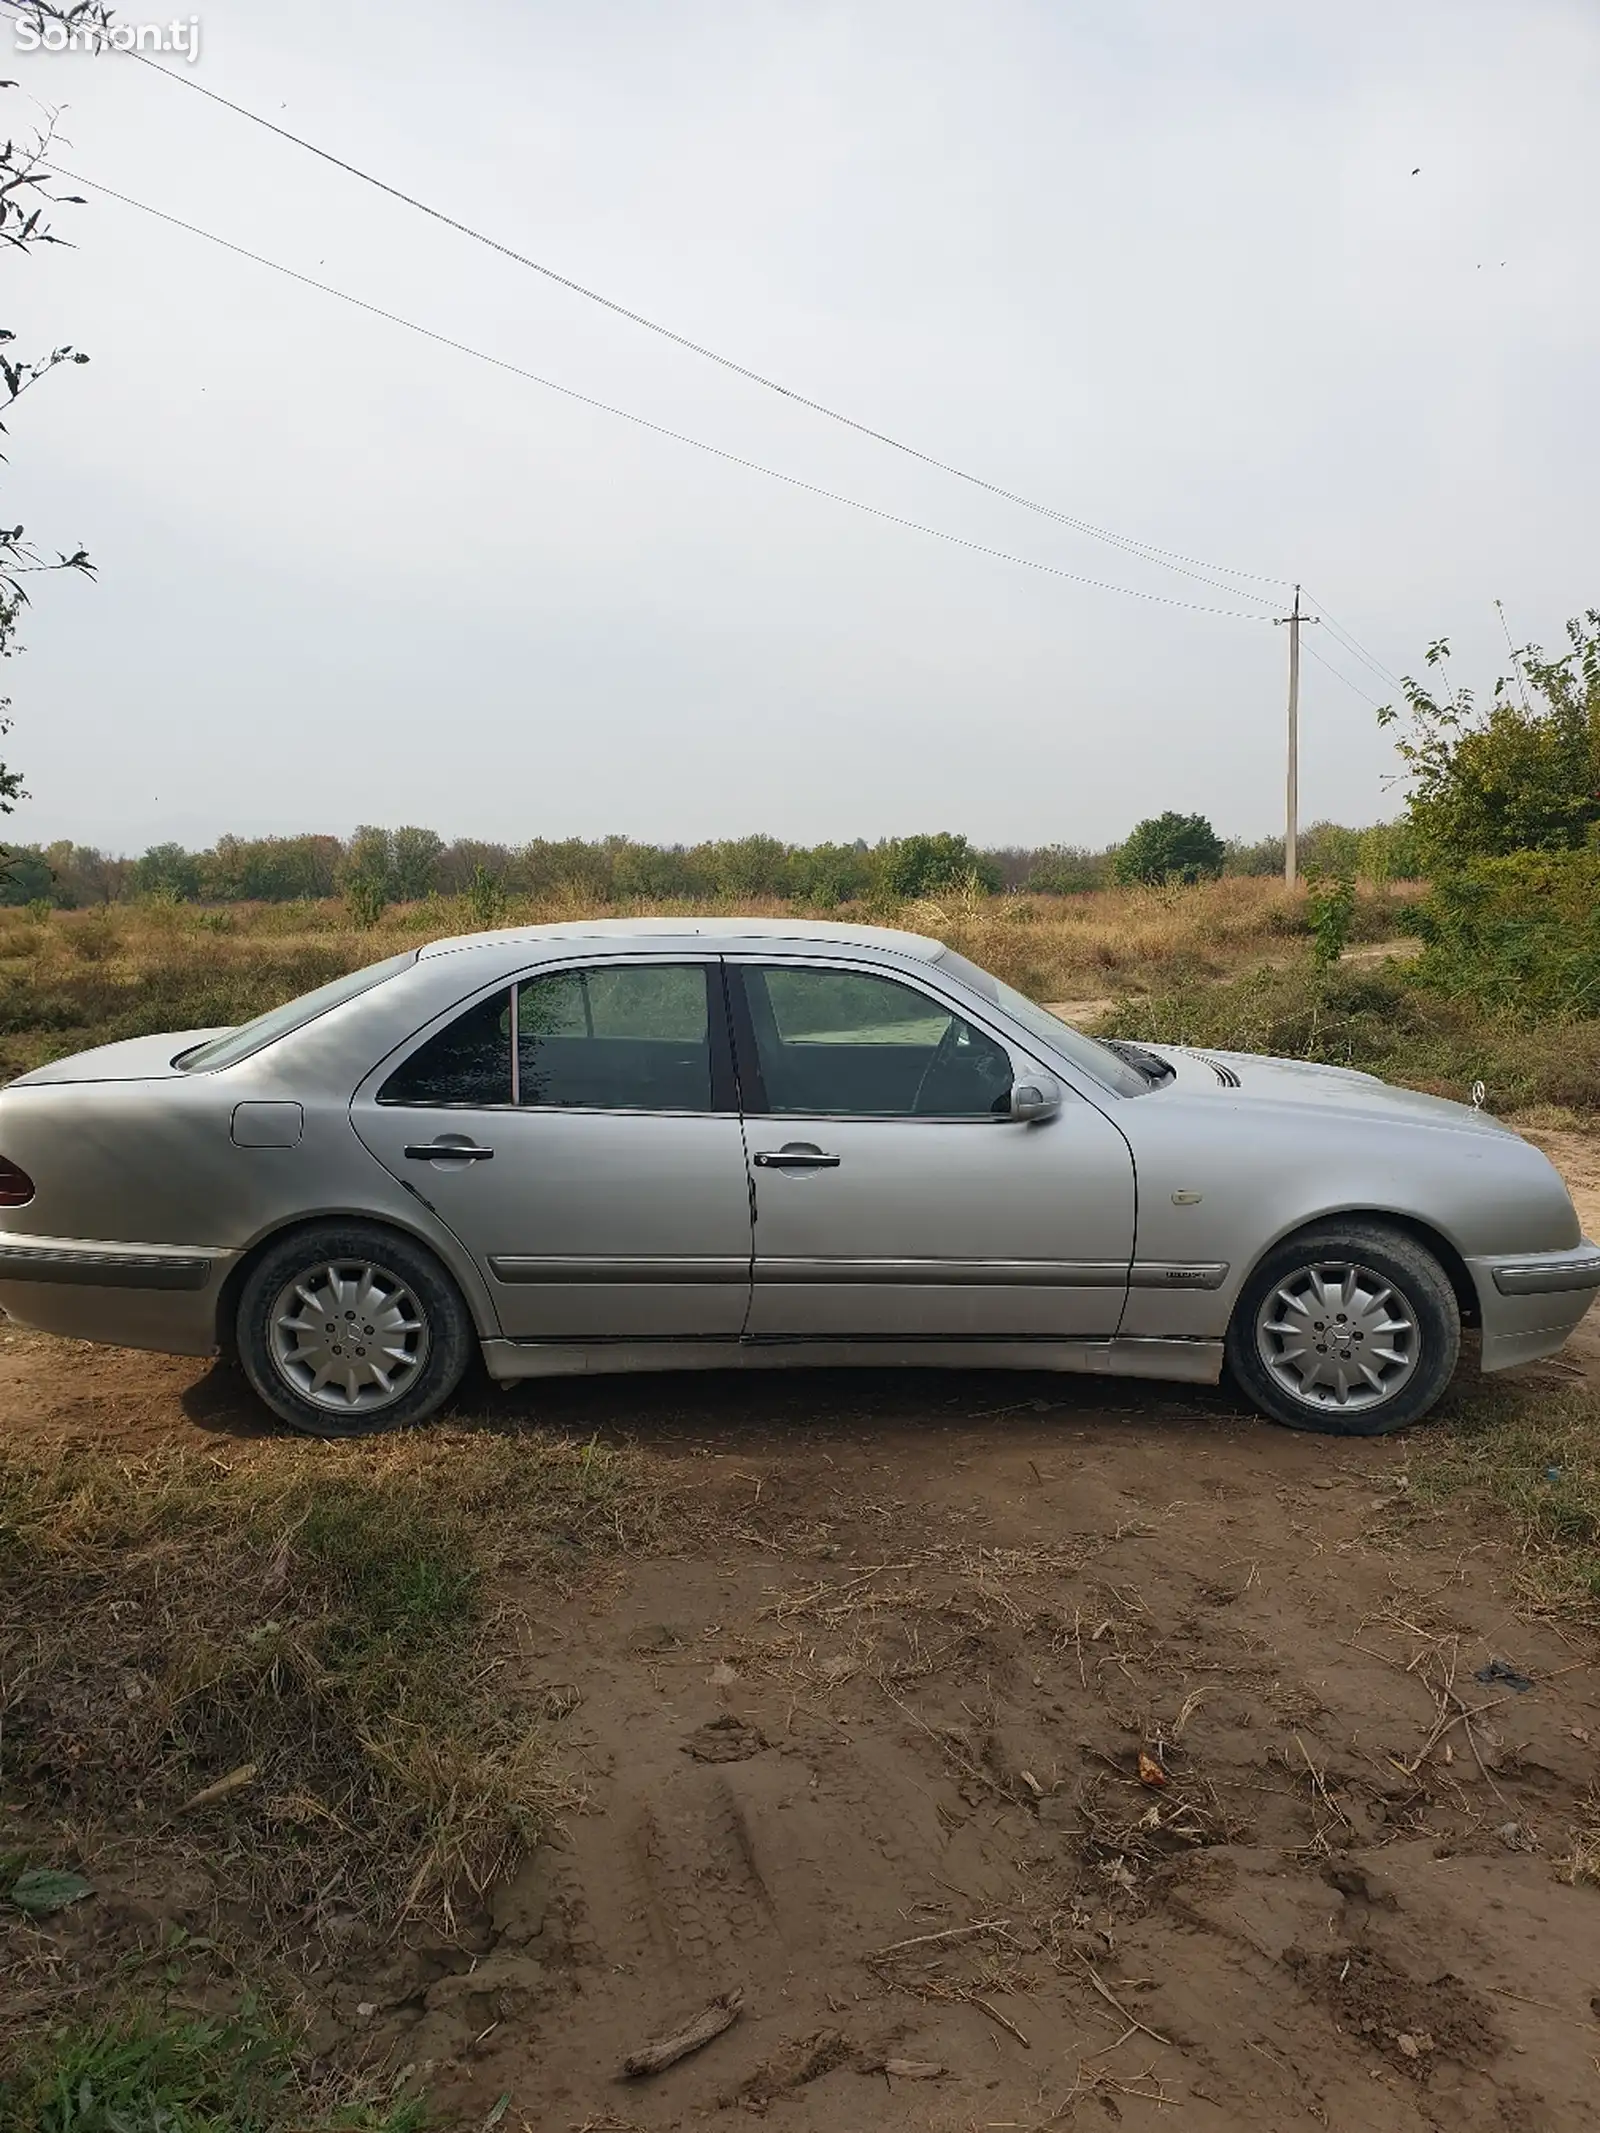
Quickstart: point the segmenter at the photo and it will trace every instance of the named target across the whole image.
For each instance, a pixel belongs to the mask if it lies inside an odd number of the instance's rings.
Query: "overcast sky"
[[[584,1],[202,0],[199,81],[624,304],[925,451],[1137,542],[1307,586],[1386,668],[1412,672],[1435,635],[1453,638],[1463,680],[1505,669],[1497,596],[1518,639],[1557,640],[1565,617],[1600,601],[1596,535],[1600,14],[1593,0],[1355,0],[1317,11],[1247,0]],[[1201,809],[1235,835],[1282,827],[1285,631],[1090,588],[890,525],[663,439],[371,317],[103,197],[58,218],[76,248],[0,262],[21,347],[77,342],[93,363],[50,379],[13,417],[2,511],[50,547],[88,546],[100,582],[42,581],[10,684],[30,791],[10,831],[137,851],[154,840],[407,822],[505,840],[615,831],[670,842],[760,829],[804,841],[959,827],[981,842],[1105,842],[1160,808]],[[1271,616],[1288,593],[1246,580],[1219,592],[929,470],[683,351],[405,208],[126,57],[6,56],[8,126],[59,105],[71,169],[453,338],[761,464],[967,540],[1169,599]],[[1392,693],[1322,626],[1307,639],[1357,686],[1306,660],[1303,815],[1367,821],[1396,809],[1370,701]]]

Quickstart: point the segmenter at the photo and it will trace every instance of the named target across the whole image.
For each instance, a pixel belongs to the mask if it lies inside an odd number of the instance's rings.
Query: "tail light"
[[[0,1155],[0,1207],[14,1207],[26,1205],[34,1198],[36,1189],[33,1180],[16,1164]]]

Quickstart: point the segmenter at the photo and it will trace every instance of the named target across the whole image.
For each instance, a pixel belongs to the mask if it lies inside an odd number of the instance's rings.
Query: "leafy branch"
[[[49,114],[43,129],[24,139],[8,135],[0,149],[0,256],[30,256],[36,247],[68,242],[52,227],[51,212],[58,207],[83,205],[82,196],[58,192],[50,159],[58,139],[56,114]],[[92,579],[95,568],[83,546],[48,554],[29,540],[24,524],[0,525],[0,658],[14,658],[23,648],[16,638],[23,613],[31,601],[25,580],[41,573],[73,572]],[[35,357],[16,354],[16,333],[0,325],[0,437],[9,437],[8,416],[22,396],[63,365],[80,366],[89,360],[84,351],[62,343]],[[25,15],[41,23],[53,19],[77,30],[103,31],[109,24],[109,9],[98,0],[79,0],[73,5],[53,4],[53,0],[30,0]],[[0,762],[0,813],[13,812],[16,800],[26,797],[19,772]],[[10,698],[0,698],[0,738],[11,730]],[[6,80],[0,88],[16,90],[18,83]]]

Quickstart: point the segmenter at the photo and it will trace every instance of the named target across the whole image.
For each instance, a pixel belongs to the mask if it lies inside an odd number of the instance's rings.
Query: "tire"
[[[325,1438],[355,1437],[419,1423],[435,1413],[455,1391],[478,1345],[469,1312],[453,1280],[428,1250],[397,1232],[354,1220],[323,1223],[294,1233],[268,1249],[246,1277],[235,1318],[239,1360],[254,1390],[271,1411],[298,1432]]]
[[[1435,1257],[1408,1234],[1380,1223],[1330,1223],[1286,1240],[1269,1251],[1247,1281],[1234,1310],[1226,1341],[1228,1368],[1250,1401],[1269,1419],[1292,1428],[1348,1436],[1375,1436],[1399,1429],[1426,1416],[1447,1389],[1460,1355],[1460,1313],[1451,1282]]]

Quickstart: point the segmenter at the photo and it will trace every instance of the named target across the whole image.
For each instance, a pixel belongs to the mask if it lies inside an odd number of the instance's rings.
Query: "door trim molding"
[[[502,1254],[489,1256],[487,1263],[497,1280],[510,1285],[553,1283],[585,1285],[601,1284],[748,1285],[751,1277],[749,1257],[621,1256],[531,1256]]]
[[[754,1269],[755,1285],[1024,1287],[1123,1288],[1128,1284],[1127,1262],[973,1259],[818,1257],[764,1258],[757,1254]]]

